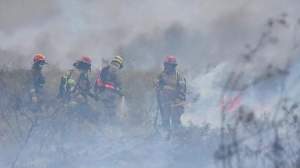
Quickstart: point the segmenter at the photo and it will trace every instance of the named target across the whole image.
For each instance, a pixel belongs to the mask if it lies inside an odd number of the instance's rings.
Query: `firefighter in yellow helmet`
[[[115,120],[116,118],[115,119],[117,112],[117,108],[120,102],[120,98],[123,96],[122,91],[122,85],[121,83],[119,71],[123,68],[124,61],[123,57],[119,56],[115,56],[112,60],[109,65],[106,66],[101,69],[99,74],[97,75],[97,79],[94,86],[94,91],[98,98],[103,104],[104,114],[104,120],[109,121]]]
[[[181,126],[180,118],[184,112],[184,104],[186,97],[186,81],[182,75],[176,70],[177,65],[177,61],[175,56],[166,56],[164,63],[164,70],[159,75],[156,82],[156,90],[159,108],[162,121],[162,126],[166,131],[175,130]]]

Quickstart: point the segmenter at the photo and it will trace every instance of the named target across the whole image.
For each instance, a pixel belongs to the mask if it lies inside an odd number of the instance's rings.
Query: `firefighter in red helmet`
[[[32,72],[32,87],[30,91],[30,94],[32,106],[32,110],[35,111],[36,111],[40,110],[42,98],[43,90],[45,83],[46,83],[45,78],[42,72],[43,68],[43,67],[46,63],[47,65],[46,58],[43,54],[36,54],[33,59]]]
[[[62,99],[65,104],[70,109],[78,112],[81,114],[87,115],[88,112],[90,112],[90,108],[88,102],[88,97],[95,98],[92,92],[91,91],[91,83],[89,77],[89,72],[91,71],[91,67],[92,61],[90,57],[86,56],[82,56],[79,60],[76,61],[73,65],[75,69],[69,70],[65,75],[61,77],[61,81],[60,83],[58,97]]]
[[[91,92],[91,83],[89,79],[89,73],[91,70],[91,66],[92,62],[91,58],[87,56],[82,56],[81,59],[74,63],[73,66],[80,72],[79,76],[76,81],[76,85],[74,90],[73,92],[75,96],[82,96],[84,102],[86,103],[88,97],[94,97],[92,93]]]
[[[176,70],[177,65],[177,61],[175,56],[167,56],[164,61],[164,68],[163,72],[159,74],[156,83],[156,89],[159,108],[162,122],[162,126],[166,131],[170,132],[170,130],[175,130],[181,126],[181,117],[184,112],[184,103],[186,99],[186,81],[184,77]]]

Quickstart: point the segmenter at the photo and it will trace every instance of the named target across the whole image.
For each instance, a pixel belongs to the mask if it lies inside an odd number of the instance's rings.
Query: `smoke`
[[[166,0],[162,1],[156,0],[63,0],[28,0],[24,1],[14,0],[0,0],[0,67],[6,67],[14,69],[29,67],[32,61],[32,56],[39,51],[47,56],[50,65],[54,65],[64,69],[69,68],[75,59],[82,55],[90,55],[93,59],[93,68],[99,67],[103,58],[107,59],[117,54],[123,55],[126,61],[124,70],[151,71],[160,67],[163,57],[170,54],[178,56],[179,68],[187,78],[191,92],[201,95],[183,117],[184,123],[203,126],[205,122],[214,125],[219,125],[220,98],[222,95],[227,78],[232,74],[236,75],[243,74],[237,83],[227,88],[230,96],[236,96],[238,92],[247,88],[242,97],[242,103],[250,105],[259,111],[271,111],[280,94],[281,81],[288,73],[287,86],[292,88],[289,94],[293,97],[299,97],[298,87],[294,85],[298,79],[299,65],[299,18],[298,13],[300,1],[294,0],[194,0]],[[97,134],[85,136],[86,130],[96,129],[87,125],[77,134],[78,129],[71,126],[69,140],[60,134],[61,126],[53,126],[50,120],[51,129],[46,128],[48,123],[39,125],[24,151],[18,164],[28,163],[22,167],[39,166],[38,161],[50,167],[84,167],[88,164],[93,164],[89,167],[103,166],[110,167],[141,167],[137,163],[146,163],[151,167],[180,167],[180,164],[195,163],[196,156],[206,157],[198,151],[205,151],[209,160],[216,143],[214,134],[204,140],[198,137],[194,138],[195,143],[187,143],[182,145],[178,153],[174,152],[174,146],[179,143],[171,144],[151,139],[144,142],[140,135],[141,130],[131,129],[134,135],[122,134],[118,137],[119,132],[127,132],[128,130],[117,131],[113,129],[107,129],[108,135]],[[0,162],[0,166],[4,167],[11,164],[20,147],[12,145],[1,149],[16,149],[9,153],[1,152],[5,157],[5,163]],[[42,152],[46,154],[38,160],[27,157],[33,154],[38,158]],[[200,160],[199,164],[206,165],[212,167],[206,160]],[[51,138],[53,132],[58,133]],[[196,167],[194,165],[181,167]],[[142,103],[135,102],[138,106]],[[74,142],[74,136],[78,142]],[[25,117],[21,118],[27,121]]]
[[[0,3],[1,9],[0,21],[1,21],[0,31],[1,43],[0,41],[1,57],[13,57],[5,60],[1,64],[11,63],[12,68],[20,57],[24,57],[24,64],[28,65],[33,54],[37,52],[41,52],[48,56],[51,63],[65,68],[75,59],[84,54],[92,56],[96,67],[100,64],[102,58],[109,58],[121,51],[127,59],[128,66],[138,66],[149,68],[157,67],[163,57],[168,54],[173,54],[179,57],[183,67],[198,67],[192,69],[201,70],[210,64],[214,64],[230,59],[234,59],[243,52],[246,44],[252,45],[259,37],[264,28],[263,24],[271,17],[286,13],[295,20],[297,8],[299,2],[292,0],[284,3],[279,0],[252,1],[240,0],[234,0],[229,3],[218,0],[209,1],[199,0],[193,0],[186,2],[178,0],[154,1],[147,0],[143,1],[98,1],[94,0],[84,1],[44,1],[30,0],[25,2],[16,0],[9,1],[3,0]],[[277,50],[261,56],[268,62],[273,61],[277,63],[290,57],[278,52],[278,50],[283,52],[284,48],[275,48]],[[146,66],[143,61],[148,62]],[[272,53],[277,53],[278,57]]]

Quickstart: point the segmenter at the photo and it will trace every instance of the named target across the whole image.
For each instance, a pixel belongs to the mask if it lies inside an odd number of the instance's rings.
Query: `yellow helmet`
[[[123,66],[124,60],[121,56],[116,56],[112,59],[112,63],[116,63],[120,66],[120,70]]]

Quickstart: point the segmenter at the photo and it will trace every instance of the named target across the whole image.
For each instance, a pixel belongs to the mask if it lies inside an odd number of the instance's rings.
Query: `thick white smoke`
[[[250,1],[244,0],[236,0],[228,2],[219,0],[206,1],[200,0],[183,1],[179,0],[154,1],[148,0],[140,1],[116,0],[112,1],[96,0],[83,1],[79,0],[56,1],[48,0],[42,2],[35,0],[22,1],[14,0],[0,0],[1,11],[0,18],[1,23],[0,30],[1,40],[0,44],[2,63],[8,65],[20,64],[16,61],[25,58],[23,63],[28,65],[33,54],[37,52],[45,53],[52,64],[58,64],[62,67],[68,66],[70,61],[82,55],[91,55],[95,60],[94,65],[100,64],[101,58],[112,57],[121,47],[125,52],[125,56],[129,58],[128,62],[140,63],[144,60],[148,60],[149,64],[144,66],[151,68],[161,61],[162,57],[167,54],[175,54],[181,59],[184,67],[202,67],[236,57],[244,51],[245,44],[253,45],[259,36],[267,19],[285,13],[292,19],[296,19],[298,2],[293,0],[283,2],[279,0]],[[275,55],[270,52],[261,56],[269,62],[273,60],[277,63],[286,60],[287,56],[274,50]]]

